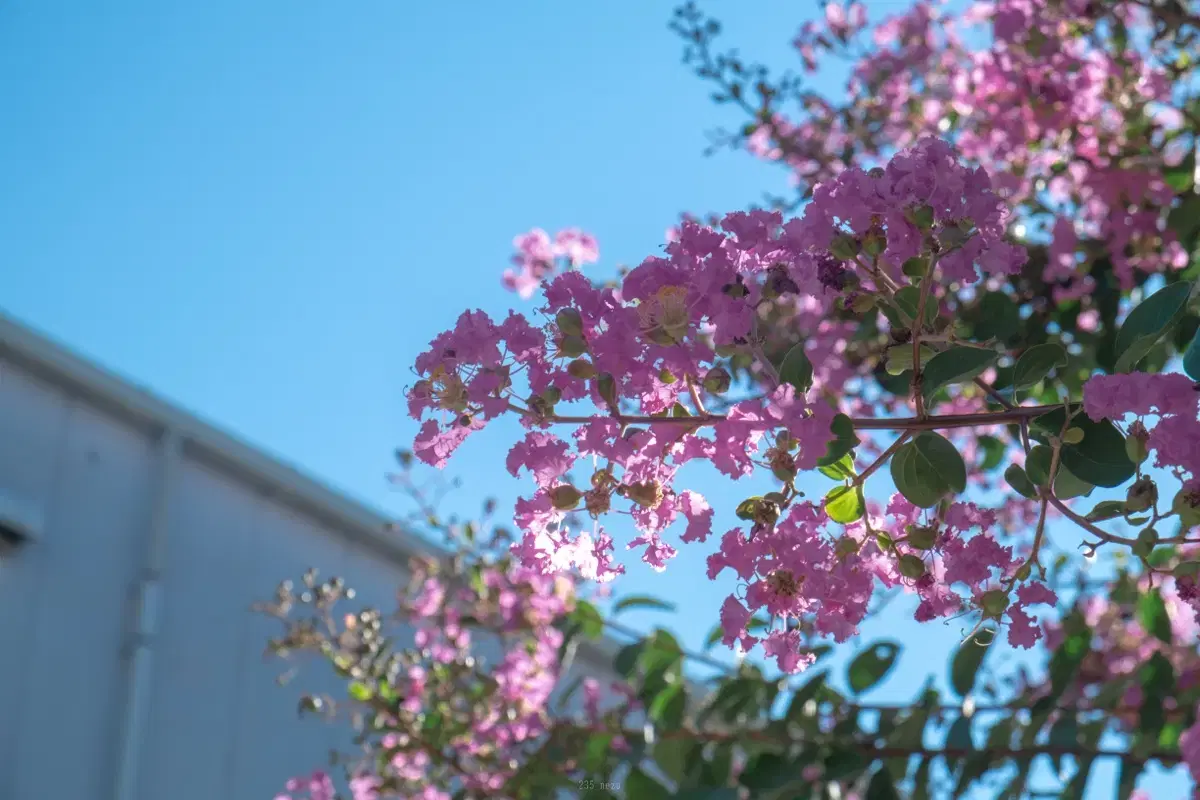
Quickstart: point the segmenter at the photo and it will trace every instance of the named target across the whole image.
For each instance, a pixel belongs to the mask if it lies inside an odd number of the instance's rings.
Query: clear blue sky
[[[603,3],[524,2],[448,4],[371,0],[353,2],[42,2],[11,0],[0,5],[0,90],[7,122],[0,130],[0,309],[374,506],[401,508],[383,481],[395,446],[409,444],[415,429],[401,402],[413,357],[466,306],[501,314],[520,301],[499,287],[514,233],[579,225],[600,237],[603,271],[653,253],[680,211],[734,210],[786,186],[784,174],[739,153],[703,158],[704,130],[738,120],[708,101],[706,88],[680,64],[680,42],[665,28],[673,5],[661,0]],[[670,621],[689,645],[701,643],[730,584],[709,585],[700,575],[707,550],[691,547],[661,576],[634,562],[617,591],[663,595],[690,610]],[[728,19],[729,41],[769,62],[782,63],[807,3],[756,2]],[[500,428],[469,443],[451,464],[450,475],[471,475],[459,496],[467,509],[493,494],[505,505],[524,487],[497,468],[512,430]],[[918,626],[891,612],[866,632],[903,638],[910,655],[886,688],[899,697],[917,688],[926,673],[922,653],[951,647],[962,624]],[[902,8],[903,2],[875,2],[871,11]]]

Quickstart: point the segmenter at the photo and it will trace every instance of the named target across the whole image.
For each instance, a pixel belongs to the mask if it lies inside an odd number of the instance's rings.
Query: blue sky
[[[733,210],[786,187],[786,175],[739,153],[703,158],[704,130],[739,120],[708,101],[707,89],[680,64],[680,44],[667,29],[671,2],[415,4],[378,0],[342,4],[309,2],[17,2],[0,3],[0,88],[8,121],[0,135],[0,309],[372,505],[403,508],[384,481],[394,447],[408,444],[416,428],[402,405],[413,357],[466,306],[501,314],[522,302],[499,287],[514,233],[579,225],[600,237],[603,271],[653,254],[680,211]],[[685,548],[663,576],[634,561],[618,592],[657,594],[684,604],[690,613],[669,620],[689,645],[700,645],[730,584],[711,585],[699,577],[707,550]],[[489,494],[508,504],[523,486],[498,469],[513,429],[500,427],[470,441],[451,464],[448,473],[471,478],[457,495],[468,510]],[[727,18],[728,40],[764,61],[782,63],[806,3],[774,1]],[[916,626],[899,610],[870,625],[866,633],[902,638],[910,655],[884,689],[901,698],[921,684],[928,664],[913,651],[945,651],[957,641],[964,624]],[[875,2],[872,15],[907,3]]]

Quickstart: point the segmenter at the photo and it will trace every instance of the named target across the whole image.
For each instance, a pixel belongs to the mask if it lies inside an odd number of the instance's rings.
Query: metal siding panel
[[[241,634],[251,600],[239,589],[250,584],[256,555],[258,496],[248,488],[189,459],[182,459],[169,518],[163,574],[163,604],[160,630],[153,641],[155,663],[139,797],[147,799],[171,797],[175,800],[209,800],[223,794],[226,775],[214,766],[224,763],[237,718],[232,700],[237,687]]]
[[[235,695],[230,698],[236,710],[236,728],[227,741],[228,783],[220,796],[229,800],[258,800],[278,794],[287,778],[327,765],[329,749],[349,746],[348,729],[314,718],[299,719],[296,708],[302,692],[328,693],[338,699],[345,686],[316,658],[296,662],[262,657],[268,640],[281,634],[280,623],[263,615],[246,613],[240,630],[238,683]],[[303,571],[316,566],[325,577],[341,574],[349,544],[342,538],[323,529],[309,519],[264,499],[257,520],[258,552],[251,560],[247,583],[235,588],[243,595],[245,606],[270,599],[278,582],[289,578],[299,586]],[[275,680],[292,666],[300,666],[297,676],[282,688]]]
[[[29,699],[18,718],[19,737],[13,799],[37,800],[46,797],[47,781],[52,781],[54,796],[105,799],[113,781],[120,706],[124,698],[122,647],[129,609],[129,594],[147,529],[154,449],[146,437],[85,407],[73,406],[69,416],[63,462],[54,492],[44,540],[35,544],[46,567],[39,577],[42,582],[29,654],[34,666],[20,687]],[[61,769],[63,753],[70,753],[71,770]]]
[[[0,490],[48,517],[58,464],[61,458],[68,414],[64,400],[55,389],[39,382],[4,361],[0,361]],[[32,664],[30,652],[37,613],[51,567],[44,548],[38,543],[31,543],[0,562],[0,641],[6,644],[0,651],[0,798],[16,798],[15,778],[18,735],[21,727],[11,722],[19,717],[28,694],[26,684]]]

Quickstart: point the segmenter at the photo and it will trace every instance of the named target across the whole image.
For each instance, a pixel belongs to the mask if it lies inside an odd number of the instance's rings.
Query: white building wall
[[[340,575],[359,591],[359,602],[388,608],[404,578],[403,562],[420,544],[384,530],[387,520],[62,350],[0,316],[0,494],[43,516],[39,538],[0,558],[0,797],[4,800],[214,800],[270,800],[286,778],[326,764],[330,748],[345,744],[343,731],[314,719],[298,720],[297,702],[302,689],[335,692],[341,685],[312,661],[286,689],[274,682],[288,664],[263,655],[268,638],[279,631],[278,623],[249,609],[253,603],[269,599],[276,584],[316,565],[324,575]],[[602,674],[614,644],[583,651],[573,672]],[[162,536],[157,560],[151,546]]]

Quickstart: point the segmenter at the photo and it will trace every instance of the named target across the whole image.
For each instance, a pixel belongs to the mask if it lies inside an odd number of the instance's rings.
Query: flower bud
[[[557,326],[564,336],[572,336],[581,337],[583,334],[583,321],[579,311],[574,308],[564,308],[557,313],[555,320]]]
[[[608,511],[611,506],[611,496],[609,492],[604,490],[594,490],[584,493],[585,503],[585,507],[591,516],[597,517]]]
[[[860,542],[851,536],[846,535],[839,539],[835,545],[835,553],[839,558],[843,558],[849,555],[857,553],[861,546]]]
[[[570,358],[575,358],[585,354],[588,350],[587,342],[582,336],[576,335],[568,335],[563,337],[558,343],[558,353],[563,356]]]
[[[1015,580],[1019,582],[1027,580],[1032,575],[1032,568],[1030,563],[1026,561],[1019,567],[1014,575]]]
[[[919,257],[914,257],[906,260],[902,265],[902,273],[906,276],[912,278],[918,278],[924,276],[928,267],[927,260]]]
[[[1010,602],[1007,593],[1001,590],[991,590],[984,593],[980,599],[980,605],[985,614],[990,617],[998,618],[1008,609]]]
[[[579,358],[568,364],[567,371],[571,376],[579,379],[586,380],[592,378],[596,373],[595,367],[588,359]]]
[[[1172,509],[1179,517],[1182,531],[1186,531],[1200,524],[1200,495],[1193,491],[1183,489],[1178,492],[1172,503]]]
[[[934,220],[934,212],[932,207],[924,204],[910,208],[906,212],[906,218],[913,224],[919,228],[926,230],[932,227]]]
[[[654,343],[665,346],[669,346],[677,343],[678,339],[661,326],[656,326],[644,332],[645,337]]]
[[[885,233],[881,229],[873,228],[865,235],[863,243],[863,248],[866,253],[871,256],[876,256],[882,253],[886,249],[887,241]]]
[[[574,509],[583,495],[571,484],[562,484],[549,489],[549,497],[554,508],[558,510],[563,511]]]
[[[869,293],[859,293],[854,295],[850,303],[850,308],[856,313],[863,314],[875,308],[876,304],[876,300],[875,296]]]
[[[1158,542],[1158,535],[1156,530],[1151,526],[1149,526],[1138,533],[1135,543],[1131,548],[1134,555],[1140,559],[1146,560],[1150,556]]]
[[[597,392],[603,401],[609,405],[615,407],[617,402],[615,378],[609,373],[599,373],[594,380],[595,387]]]
[[[768,460],[774,476],[779,480],[788,483],[794,480],[797,474],[797,470],[794,457],[784,449],[772,448],[768,454]]]
[[[650,508],[658,507],[663,498],[663,487],[656,481],[651,480],[626,485],[626,496],[635,503],[643,507]]]
[[[1144,476],[1135,481],[1127,491],[1126,504],[1126,511],[1132,513],[1144,511],[1150,508],[1157,502],[1158,496],[1157,488],[1153,480],[1148,477]]]
[[[1068,445],[1078,445],[1084,440],[1085,432],[1080,427],[1071,427],[1063,434],[1062,441]]]
[[[1200,561],[1182,561],[1177,564],[1172,571],[1175,578],[1195,578],[1200,575]]]
[[[658,377],[659,381],[665,385],[671,385],[677,381],[677,377],[669,370],[665,367],[660,369]]]
[[[898,567],[901,575],[910,579],[915,580],[921,577],[925,574],[926,570],[925,564],[921,558],[913,554],[904,554],[899,558]]]
[[[713,394],[721,394],[725,392],[730,388],[731,382],[731,376],[723,367],[714,367],[706,373],[703,379],[703,386],[705,390]]]
[[[854,260],[860,251],[860,246],[858,240],[853,236],[845,234],[840,234],[832,240],[830,247],[830,252],[837,258],[843,260]]]
[[[1149,435],[1144,426],[1139,422],[1135,422],[1131,427],[1129,436],[1125,439],[1125,449],[1127,457],[1136,465],[1142,464],[1149,455],[1148,441]]]
[[[909,546],[915,549],[922,550],[930,550],[935,544],[938,532],[936,528],[931,526],[920,526],[910,525],[906,530],[906,541]]]
[[[544,390],[540,395],[546,404],[551,407],[561,399],[561,392],[556,386],[552,385]]]

